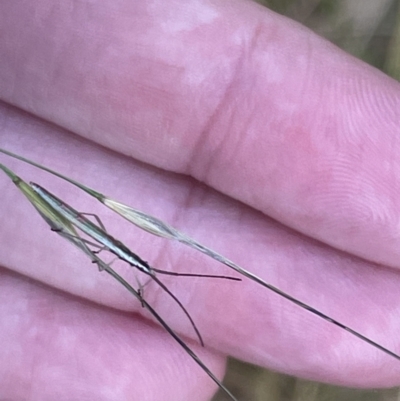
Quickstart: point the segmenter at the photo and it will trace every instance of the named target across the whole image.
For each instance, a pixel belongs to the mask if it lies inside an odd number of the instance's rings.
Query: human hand
[[[252,3],[230,1],[194,3],[166,2],[153,8],[151,2],[65,3],[53,6],[41,1],[33,3],[15,2],[6,5],[0,21],[5,38],[0,44],[0,95],[5,104],[1,109],[2,122],[1,146],[39,161],[130,205],[160,217],[277,286],[393,350],[399,350],[398,274],[387,267],[399,268],[397,223],[398,161],[399,84],[340,51],[307,30]],[[211,381],[163,331],[148,324],[144,318],[128,316],[116,310],[143,312],[140,306],[71,247],[49,231],[5,176],[2,180],[1,265],[114,310],[90,304],[2,271],[2,347],[0,383],[3,398],[57,399],[81,399],[88,395],[98,399],[189,399],[205,400],[214,388]],[[241,283],[176,278],[165,280],[190,311],[206,341],[208,352],[196,349],[212,370],[221,372],[225,354],[300,376],[340,384],[377,387],[398,384],[399,362],[246,280]],[[182,271],[231,273],[188,250],[137,231],[62,182],[4,157],[0,158],[24,178],[42,183],[75,207],[103,215],[107,228],[153,265]],[[194,336],[184,316],[155,286],[148,285],[145,296],[174,329],[189,337]],[[132,270],[122,265],[123,272],[134,279]],[[118,153],[98,147],[96,142]],[[71,133],[92,141],[84,142]]]

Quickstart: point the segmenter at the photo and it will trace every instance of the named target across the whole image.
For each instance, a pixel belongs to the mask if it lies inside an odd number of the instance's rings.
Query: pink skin
[[[400,277],[396,270],[400,265],[399,197],[400,189],[400,84],[339,50],[306,29],[250,2],[228,1],[64,1],[60,3],[40,0],[33,2],[13,1],[2,4],[0,54],[0,146],[52,167],[108,195],[169,222],[277,286],[393,350],[400,353]],[[150,317],[123,288],[93,266],[83,254],[52,233],[4,174],[0,179],[1,202],[0,261],[3,266],[0,283],[0,398],[10,400],[94,399],[99,400],[207,400],[216,386],[162,329],[147,322]],[[204,337],[209,351],[190,343],[213,371],[222,374],[225,354],[302,377],[338,384],[367,387],[400,385],[400,362],[245,279],[242,283],[213,280],[164,277],[164,281],[187,306]],[[224,274],[233,272],[186,248],[141,232],[69,185],[3,155],[0,160],[28,181],[38,182],[80,210],[99,213],[109,230],[157,268]],[[170,298],[151,283],[145,289],[145,297],[174,328],[188,339],[195,337],[188,321]],[[114,266],[135,284],[134,271],[117,262]]]

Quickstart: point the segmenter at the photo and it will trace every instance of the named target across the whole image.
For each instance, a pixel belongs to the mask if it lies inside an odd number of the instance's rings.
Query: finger
[[[0,19],[5,38],[0,45],[0,95],[2,99],[125,154],[163,168],[188,174],[302,232],[338,248],[379,263],[399,267],[398,194],[400,190],[399,173],[400,148],[397,139],[399,133],[400,87],[398,83],[338,50],[302,27],[250,2],[231,1],[186,3],[174,0],[162,3],[121,1],[110,1],[94,6],[87,2],[64,2],[62,6],[42,0],[34,3],[19,1],[6,3]]]
[[[276,286],[396,352],[400,349],[398,333],[400,324],[398,296],[399,276],[394,272],[336,251],[286,228],[238,202],[230,200],[189,178],[164,172],[122,157],[9,108],[3,108],[3,112],[8,111],[7,130],[2,132],[0,145],[58,170],[116,199],[165,220]],[[397,384],[400,366],[398,362],[345,332],[290,304],[265,289],[247,280],[239,283],[218,280],[163,277],[162,279],[187,308],[205,339],[206,346],[258,364],[301,376],[341,384],[378,387]],[[5,175],[1,181],[3,195],[1,201],[0,261],[7,267],[72,293],[122,310],[143,312],[140,303],[92,265],[85,256],[51,231]],[[125,243],[154,267],[176,271],[225,274],[232,272],[193,251],[142,232],[111,213],[79,191],[57,179],[5,156],[0,159],[27,181],[33,180],[46,187],[78,210],[98,214],[110,233]],[[175,330],[184,335],[195,337],[186,318],[169,297],[151,283],[145,289],[145,297]],[[132,283],[136,283],[134,270],[122,263],[114,267]]]
[[[0,278],[0,338],[2,346],[0,350],[0,399],[15,400],[28,399],[33,401],[62,400],[80,400],[95,399],[101,401],[143,399],[154,400],[158,399],[169,400],[186,399],[209,400],[214,386],[181,351],[164,332],[134,315],[121,313],[115,310],[100,308],[96,305],[54,290],[1,269]],[[198,350],[204,360],[214,371],[223,371],[223,361],[217,356],[203,350]]]

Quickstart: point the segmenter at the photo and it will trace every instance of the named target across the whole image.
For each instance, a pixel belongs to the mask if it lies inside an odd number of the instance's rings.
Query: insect
[[[358,332],[309,305],[304,303],[274,286],[266,282],[262,279],[211,249],[199,243],[185,234],[158,219],[112,199],[66,176],[21,156],[0,148],[0,152],[3,153],[48,172],[76,186],[95,198],[109,208],[140,228],[160,237],[176,240],[201,252],[238,272],[244,276],[254,281],[260,285],[270,290],[303,309],[338,327],[365,342],[396,359],[400,361],[400,355],[397,354]]]
[[[148,275],[178,304],[188,318],[202,346],[205,346],[200,333],[190,315],[186,309],[176,296],[156,277],[155,272],[166,274],[203,277],[223,278],[227,279],[240,280],[232,277],[182,273],[173,273],[151,267],[149,264],[134,253],[124,244],[110,235],[100,226],[95,225],[86,217],[45,189],[34,183],[30,183],[30,186],[41,199],[49,205],[66,219],[74,226],[103,246],[99,250],[107,249],[119,258]],[[102,225],[101,221],[97,221]]]
[[[0,169],[4,171],[35,208],[51,229],[83,251],[93,262],[98,265],[100,271],[105,271],[121,284],[133,295],[138,299],[141,303],[161,325],[178,343],[204,371],[233,401],[237,401],[233,395],[217,378],[211,371],[182,339],[178,336],[152,307],[142,296],[139,292],[132,287],[129,283],[107,264],[93,251],[87,245],[94,245],[80,236],[73,223],[76,223],[75,219],[70,218],[67,213],[60,212],[61,209],[57,209],[47,200],[46,196],[41,196],[40,192],[36,192],[40,187],[34,184],[29,185],[4,165],[0,163]],[[57,199],[68,211],[76,211],[61,201]],[[169,294],[181,305],[180,301],[168,291]],[[226,276],[215,276],[207,275],[207,277],[221,277],[226,278]],[[150,276],[154,279],[154,273]],[[152,270],[148,265],[148,270]],[[134,258],[133,253],[130,257]],[[137,255],[134,256],[141,260]],[[114,247],[119,244],[113,244]],[[45,189],[41,188],[42,192]]]

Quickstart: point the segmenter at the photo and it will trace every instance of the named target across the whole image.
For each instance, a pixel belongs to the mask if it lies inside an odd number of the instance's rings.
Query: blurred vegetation
[[[400,80],[400,0],[258,0],[258,2],[275,11],[299,22],[308,27],[318,34],[326,38],[344,50],[384,71],[388,74]]]
[[[258,0],[258,2],[275,11],[301,23],[332,42],[344,50],[382,70],[396,79],[400,81],[400,0]],[[266,370],[249,364],[233,360],[229,361],[227,373],[224,382],[232,391],[239,401],[400,401],[400,389],[396,388],[380,390],[365,390],[345,388],[302,380]],[[229,401],[226,395],[220,391],[214,396],[213,401]]]
[[[324,384],[300,379],[264,369],[250,364],[231,359],[228,364],[227,372],[224,382],[236,397],[240,401],[400,401],[400,389],[398,388],[371,390],[348,388]],[[227,395],[220,390],[215,396],[212,401],[231,401]]]

